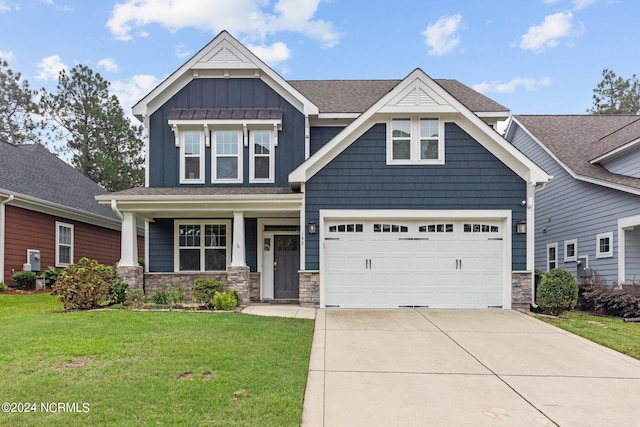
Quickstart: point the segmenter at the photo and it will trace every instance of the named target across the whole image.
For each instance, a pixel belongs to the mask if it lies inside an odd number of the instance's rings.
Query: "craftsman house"
[[[504,139],[492,127],[509,116],[506,108],[455,80],[434,80],[417,68],[401,80],[313,81],[286,81],[228,33],[224,31],[134,106],[133,113],[148,130],[146,187],[98,196],[100,203],[112,207],[123,219],[123,251],[119,268],[133,286],[143,286],[147,293],[179,282],[188,288],[196,276],[216,277],[238,290],[245,304],[255,301],[290,300],[318,307],[511,307],[530,304],[533,263],[533,229],[534,195],[550,177]],[[136,264],[136,242],[131,231],[137,218],[147,221],[145,248],[146,268],[144,274]]]

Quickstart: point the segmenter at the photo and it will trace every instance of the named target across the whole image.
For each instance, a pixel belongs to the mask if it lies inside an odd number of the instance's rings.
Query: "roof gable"
[[[210,42],[142,99],[133,106],[133,114],[140,120],[154,112],[191,81],[198,78],[260,78],[284,98],[304,114],[317,114],[318,108],[308,99],[227,32],[223,30]]]

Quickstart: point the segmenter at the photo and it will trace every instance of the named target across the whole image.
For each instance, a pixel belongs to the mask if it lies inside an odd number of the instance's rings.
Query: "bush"
[[[229,290],[223,293],[217,291],[213,298],[213,304],[214,308],[223,310],[228,311],[232,310],[238,305],[238,301],[235,296],[235,290]]]
[[[46,286],[47,287],[51,288],[55,282],[56,282],[62,271],[61,269],[51,266],[49,266],[43,273],[44,278]]]
[[[620,288],[615,288],[609,285],[602,279],[586,280],[580,283],[580,287],[578,303],[578,307],[583,310],[590,310],[599,312],[599,313],[617,317],[628,318],[640,317],[640,284],[634,284],[624,285]]]
[[[21,271],[15,273],[12,278],[16,288],[22,290],[31,289],[35,288],[36,276],[35,272],[29,271]]]
[[[172,306],[183,303],[185,296],[185,292],[183,287],[180,283],[177,287],[170,286],[165,290],[158,291],[153,294],[151,298],[154,303],[160,305],[168,305]]]
[[[109,302],[109,289],[118,278],[113,267],[101,264],[94,260],[84,257],[76,263],[71,264],[61,273],[58,279],[53,286],[53,295],[57,295],[63,304],[66,311],[77,309],[90,309],[99,307]]]
[[[0,292],[4,292],[8,290],[8,286],[5,283],[1,282],[0,283]]]
[[[536,298],[537,303],[547,314],[556,315],[568,310],[572,310],[576,306],[578,295],[578,287],[575,279],[569,271],[560,268],[556,268],[545,274],[540,283],[537,289]]]
[[[125,301],[123,302],[123,306],[128,307],[135,308],[139,308],[143,306],[145,302],[144,292],[140,289],[127,289],[125,292]]]
[[[225,292],[225,285],[221,282],[213,279],[199,278],[194,281],[193,292],[193,301],[199,303],[204,303],[209,308],[213,308],[213,298],[217,292]]]
[[[163,290],[161,290],[152,294],[151,299],[155,304],[162,305],[168,305],[169,303],[169,299],[167,291]]]
[[[126,291],[129,285],[123,281],[120,276],[116,275],[114,278],[113,282],[109,289],[109,304],[121,304],[125,302],[126,298]]]

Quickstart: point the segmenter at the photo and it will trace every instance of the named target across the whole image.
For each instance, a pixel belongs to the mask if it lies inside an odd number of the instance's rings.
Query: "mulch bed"
[[[34,294],[51,293],[51,289],[35,290],[21,290],[13,288],[9,288],[7,291],[1,292],[0,293],[0,294],[19,295],[30,295]]]

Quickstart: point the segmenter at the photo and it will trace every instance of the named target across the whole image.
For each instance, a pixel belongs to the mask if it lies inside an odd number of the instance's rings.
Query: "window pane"
[[[200,179],[200,157],[187,157],[184,159],[185,163],[185,174],[184,179]]]
[[[210,247],[226,247],[226,225],[205,225],[205,246]]]
[[[69,227],[63,226],[59,226],[59,244],[67,245],[71,245],[71,230]]]
[[[555,261],[556,259],[556,252],[555,247],[550,247],[549,250],[549,260],[551,261]]]
[[[255,131],[253,135],[254,137],[254,154],[261,154],[268,155],[270,152],[270,131]]]
[[[410,141],[399,140],[401,141],[393,141],[393,151],[392,155],[394,160],[399,160],[410,159]]]
[[[185,132],[184,134],[185,154],[188,155],[200,155],[200,132]]]
[[[59,262],[63,264],[69,264],[73,261],[71,261],[70,249],[72,249],[68,246],[59,246]]]
[[[420,138],[438,138],[439,134],[439,125],[437,119],[420,119]]]
[[[409,138],[411,135],[411,123],[410,119],[393,119],[392,122],[392,137]]]
[[[600,241],[600,252],[603,253],[609,252],[609,238],[602,238]]]
[[[258,157],[254,158],[255,164],[254,170],[255,178],[269,178],[269,157]]]
[[[200,249],[180,249],[179,262],[179,267],[180,271],[200,271]]]
[[[573,257],[575,253],[575,248],[574,244],[568,244],[566,249],[567,253],[566,256],[569,257]]]
[[[226,270],[226,249],[205,249],[205,271],[222,271]]]
[[[216,179],[238,179],[238,161],[237,157],[220,157],[216,159]]]
[[[238,132],[232,131],[217,131],[216,134],[216,153],[219,155],[233,155],[238,154]]]
[[[422,159],[438,159],[438,140],[421,140],[420,157]]]
[[[179,247],[195,247],[200,246],[200,225],[179,225]]]

